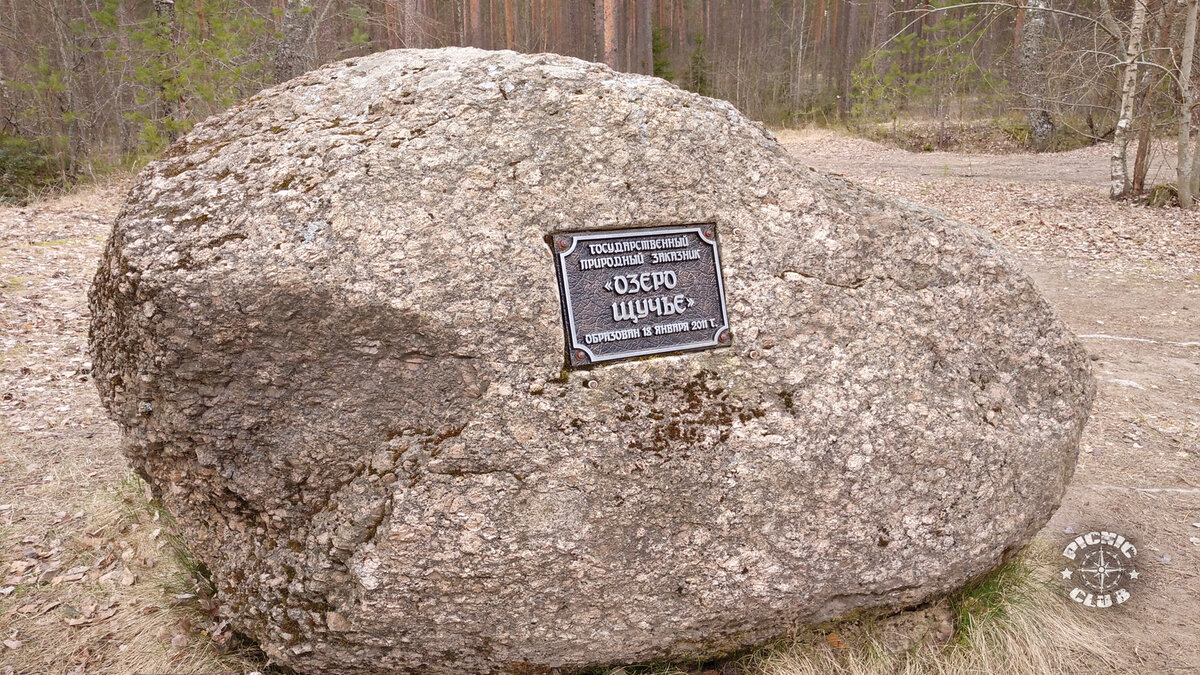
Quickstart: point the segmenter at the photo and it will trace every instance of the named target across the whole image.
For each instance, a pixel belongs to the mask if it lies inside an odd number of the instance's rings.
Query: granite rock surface
[[[858,609],[914,605],[958,589],[1018,551],[1052,514],[1072,473],[1094,389],[1086,354],[1015,263],[983,234],[911,205],[890,201],[809,168],[727,103],[688,93],[660,80],[564,57],[447,49],[395,51],[335,63],[274,87],[199,125],[141,173],[117,221],[90,294],[95,379],[105,404],[124,430],[125,452],[177,519],[188,543],[213,573],[224,613],[275,658],[305,673],[532,673],[605,664],[716,657]],[[733,342],[726,348],[567,370],[550,232],[717,222]]]

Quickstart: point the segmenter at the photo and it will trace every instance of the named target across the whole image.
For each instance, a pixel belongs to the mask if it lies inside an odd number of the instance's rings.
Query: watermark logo
[[[1121,604],[1130,598],[1129,584],[1140,576],[1133,563],[1138,551],[1133,543],[1120,534],[1106,531],[1092,531],[1076,537],[1068,543],[1061,554],[1069,562],[1061,572],[1062,580],[1072,588],[1068,596],[1076,602],[1087,607],[1106,608]]]

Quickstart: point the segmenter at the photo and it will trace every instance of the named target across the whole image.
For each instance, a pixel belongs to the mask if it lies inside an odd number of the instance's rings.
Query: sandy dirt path
[[[1108,186],[1110,145],[1098,146],[1051,154],[930,152],[916,153],[884,146],[870,141],[849,138],[840,133],[814,130],[800,133],[785,131],[781,134],[784,144],[801,153],[817,168],[850,176],[869,176],[873,180],[895,177],[907,179],[972,179],[978,182],[1037,184],[1047,182],[1073,185]],[[1166,142],[1157,142],[1151,148],[1151,166],[1146,179],[1147,185],[1174,181],[1173,148]],[[1130,148],[1131,158],[1136,150],[1136,144]],[[846,152],[852,148],[859,152]]]

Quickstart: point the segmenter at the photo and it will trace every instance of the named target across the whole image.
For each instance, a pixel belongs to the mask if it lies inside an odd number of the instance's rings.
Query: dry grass
[[[1005,567],[941,603],[891,617],[871,616],[832,622],[801,633],[734,662],[700,668],[698,672],[714,675],[736,672],[751,675],[957,675],[972,673],[1016,675],[1048,675],[1121,671],[1123,659],[1110,646],[1104,630],[1091,616],[1069,600],[1055,583],[1054,551],[1038,541]],[[698,671],[669,666],[615,669],[608,675],[695,675]]]
[[[131,475],[111,489],[95,493],[85,509],[90,524],[85,532],[71,532],[67,527],[21,538],[26,548],[21,558],[5,562],[12,592],[0,600],[0,618],[5,646],[0,649],[0,673],[247,673],[264,667],[262,655],[242,645],[216,613],[205,582],[175,534],[166,514],[147,500],[142,482]]]
[[[1069,600],[1054,582],[1053,553],[1037,542],[1019,558],[951,599],[952,619],[956,625],[954,635],[947,644],[939,646],[928,638],[936,628],[930,625],[930,633],[910,635],[914,642],[908,649],[896,650],[887,644],[888,622],[856,622],[840,627],[837,647],[828,637],[833,628],[800,636],[761,658],[753,670],[760,675],[876,675],[899,673],[907,675],[955,675],[965,673],[993,673],[1043,675],[1119,670],[1121,659],[1109,646],[1105,631],[1091,616]]]

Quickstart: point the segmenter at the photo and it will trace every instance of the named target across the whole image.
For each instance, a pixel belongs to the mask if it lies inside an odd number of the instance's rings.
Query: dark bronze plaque
[[[729,345],[730,334],[714,223],[633,230],[561,233],[552,236],[562,300],[569,364],[575,366],[617,359]]]

